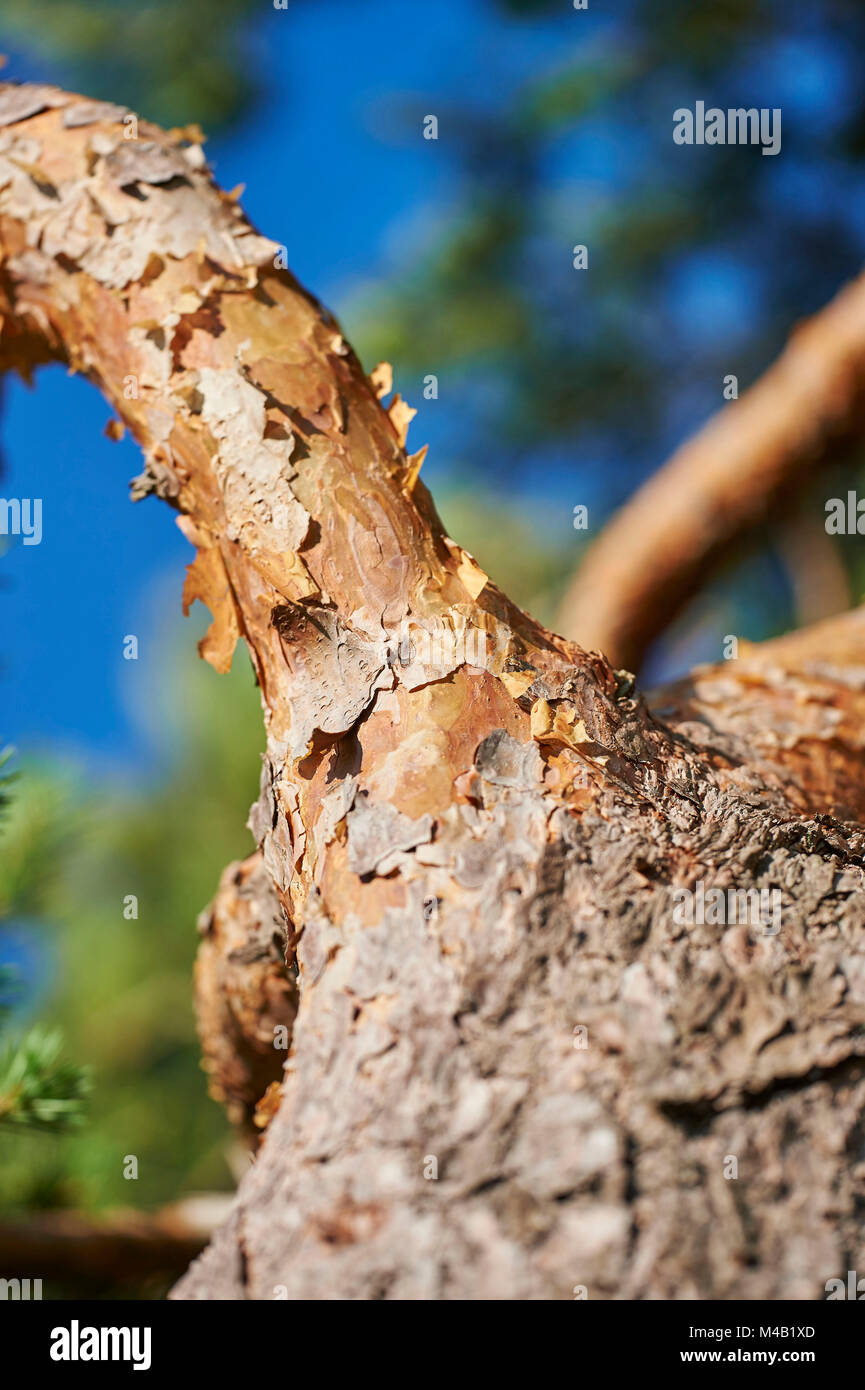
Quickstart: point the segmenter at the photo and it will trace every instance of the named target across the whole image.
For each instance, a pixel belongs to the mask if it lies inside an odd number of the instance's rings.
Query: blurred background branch
[[[844,458],[860,446],[865,425],[865,276],[861,276],[808,322],[797,327],[777,363],[739,400],[732,401],[638,490],[590,548],[564,598],[556,629],[591,649],[602,649],[613,663],[637,671],[651,645],[730,554],[733,542],[789,519],[805,483],[814,473]],[[813,519],[820,552],[809,550],[811,531],[801,510],[796,527],[798,542],[789,555],[790,569],[809,593],[822,556],[834,552],[824,526],[825,515],[814,509]],[[832,579],[817,586],[829,606],[822,611],[811,605],[807,617],[813,621],[849,605],[849,592],[832,570]]]
[[[92,1296],[119,1296],[132,1290],[159,1297],[202,1251],[215,1227],[226,1217],[229,1199],[223,1194],[204,1194],[194,1199],[168,1206],[152,1215],[133,1211],[106,1212],[95,1218],[68,1211],[28,1214],[26,1218],[0,1220],[0,1268],[17,1271],[14,1277],[47,1280],[54,1289],[70,1289]]]

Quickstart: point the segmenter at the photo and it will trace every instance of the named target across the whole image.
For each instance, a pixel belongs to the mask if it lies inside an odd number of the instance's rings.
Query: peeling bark
[[[211,1097],[225,1105],[230,1119],[252,1139],[264,1125],[255,1110],[270,1086],[281,1082],[284,1061],[297,1009],[297,986],[285,965],[286,934],[284,916],[259,853],[240,864],[232,864],[224,871],[216,899],[198,921],[203,939],[197,955],[195,975],[196,1014],[202,1049],[202,1066],[208,1074]]]
[[[406,446],[404,403],[383,409],[387,372],[368,380],[332,318],[273,262],[277,252],[209,180],[199,149],[140,122],[138,143],[125,144],[116,113],[81,112],[81,100],[49,89],[1,89],[0,222],[3,363],[26,369],[54,356],[92,377],[144,448],[145,470],[135,489],[168,499],[198,553],[185,589],[215,614],[202,654],[225,670],[238,634],[248,643],[261,688],[267,736],[260,795],[249,820],[262,857],[223,884],[225,938],[248,872],[266,875],[270,943],[277,902],[299,997],[281,1103],[226,1224],[174,1293],[181,1298],[570,1298],[580,1285],[593,1297],[819,1298],[826,1279],[844,1271],[863,1234],[865,1035],[862,615],[702,674],[649,704],[603,659],[549,633],[515,607],[443,531]],[[678,890],[699,884],[780,895],[780,930],[731,920],[681,925],[673,909]],[[224,1019],[229,1054],[257,1029],[256,1003],[238,1010],[216,955],[208,966],[215,1056]],[[206,929],[220,935],[219,903]],[[243,930],[260,941],[253,911]]]

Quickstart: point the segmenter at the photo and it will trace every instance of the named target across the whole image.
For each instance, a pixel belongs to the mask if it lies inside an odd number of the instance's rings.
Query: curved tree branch
[[[780,358],[748,392],[716,414],[694,438],[687,441],[608,523],[585,556],[563,600],[558,621],[562,631],[577,634],[585,647],[602,651],[615,663],[637,671],[647,649],[729,554],[732,542],[772,520],[808,476],[862,438],[865,421],[865,274],[843,289],[824,310],[796,328]]]
[[[146,469],[135,490],[165,496],[197,550],[184,599],[204,598],[215,617],[202,654],[224,669],[238,633],[249,646],[261,687],[267,735],[261,794],[249,820],[282,915],[300,996],[280,1104],[226,1224],[175,1293],[180,1298],[572,1298],[575,1285],[594,1296],[816,1297],[864,1232],[858,1173],[843,1156],[856,1147],[865,1092],[865,833],[846,813],[850,774],[863,763],[856,664],[806,680],[792,700],[769,666],[713,692],[654,716],[623,673],[541,628],[506,599],[442,529],[404,446],[404,408],[386,413],[335,322],[282,270],[280,249],[258,237],[203,170],[200,150],[145,124],[126,142],[121,113],[45,88],[0,90],[0,222],[5,362],[23,367],[57,356],[94,379],[145,449]],[[782,927],[751,918],[681,924],[672,909],[678,893],[702,883],[781,895]],[[804,756],[773,756],[755,719],[723,725],[755,684],[767,719],[783,714],[783,746]],[[731,1152],[740,1164],[736,1187],[724,1175]]]

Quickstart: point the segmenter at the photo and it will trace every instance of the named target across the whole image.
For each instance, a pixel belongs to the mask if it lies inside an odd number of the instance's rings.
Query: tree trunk
[[[4,363],[24,369],[57,356],[94,379],[144,448],[146,467],[134,490],[167,498],[197,551],[184,599],[203,598],[215,616],[202,653],[225,670],[238,634],[246,640],[260,683],[267,733],[261,795],[249,819],[262,859],[230,874],[206,928],[210,945],[234,937],[219,913],[243,909],[247,959],[270,982],[272,921],[282,921],[293,986],[279,1003],[295,1021],[279,1106],[226,1224],[175,1291],[176,1298],[404,1298],[821,1297],[826,1279],[844,1274],[863,1235],[865,1063],[864,617],[858,613],[703,673],[647,705],[626,672],[546,631],[510,603],[442,529],[405,445],[406,407],[378,402],[386,372],[368,380],[335,323],[281,268],[281,249],[254,234],[234,202],[210,183],[198,147],[141,122],[133,140],[121,112],[49,89],[5,87],[0,96],[0,222]],[[252,1035],[277,1015],[228,1000],[224,1035]],[[237,986],[211,963],[201,972],[205,999]],[[203,1024],[215,1071],[221,1024]],[[252,898],[260,904],[261,930],[248,920]]]

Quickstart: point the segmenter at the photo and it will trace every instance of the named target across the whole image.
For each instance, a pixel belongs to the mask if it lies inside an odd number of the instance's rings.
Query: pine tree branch
[[[576,1284],[597,1297],[814,1297],[865,1232],[862,1204],[844,1152],[860,1142],[865,1089],[865,832],[830,811],[865,758],[845,714],[858,667],[807,681],[793,700],[767,667],[753,678],[783,744],[822,747],[826,774],[814,782],[808,758],[773,772],[754,718],[728,737],[709,708],[654,716],[626,676],[523,615],[445,535],[404,447],[405,408],[386,413],[335,322],[286,273],[280,249],[258,237],[203,170],[200,151],[143,123],[127,142],[120,115],[51,89],[4,88],[0,100],[9,141],[0,152],[0,280],[6,315],[0,347],[9,366],[64,359],[96,381],[145,450],[146,467],[134,490],[169,499],[197,550],[185,599],[205,598],[216,619],[202,651],[224,670],[239,634],[250,648],[262,693],[268,738],[259,799],[249,821],[285,922],[300,994],[281,1102],[223,1228],[176,1292],[179,1298],[571,1298]],[[678,923],[673,905],[702,881],[783,900],[781,929],[756,921]],[[731,1151],[742,1159],[735,1199],[720,1164]],[[749,683],[729,680],[734,705]]]
[[[806,480],[862,440],[865,427],[865,279],[864,275],[846,287],[819,313],[796,328],[779,360],[742,397],[727,404],[654,475],[647,481],[607,524],[583,558],[562,602],[558,626],[588,649],[603,651],[613,663],[637,671],[647,649],[729,555],[733,541],[755,533],[785,511]]]

